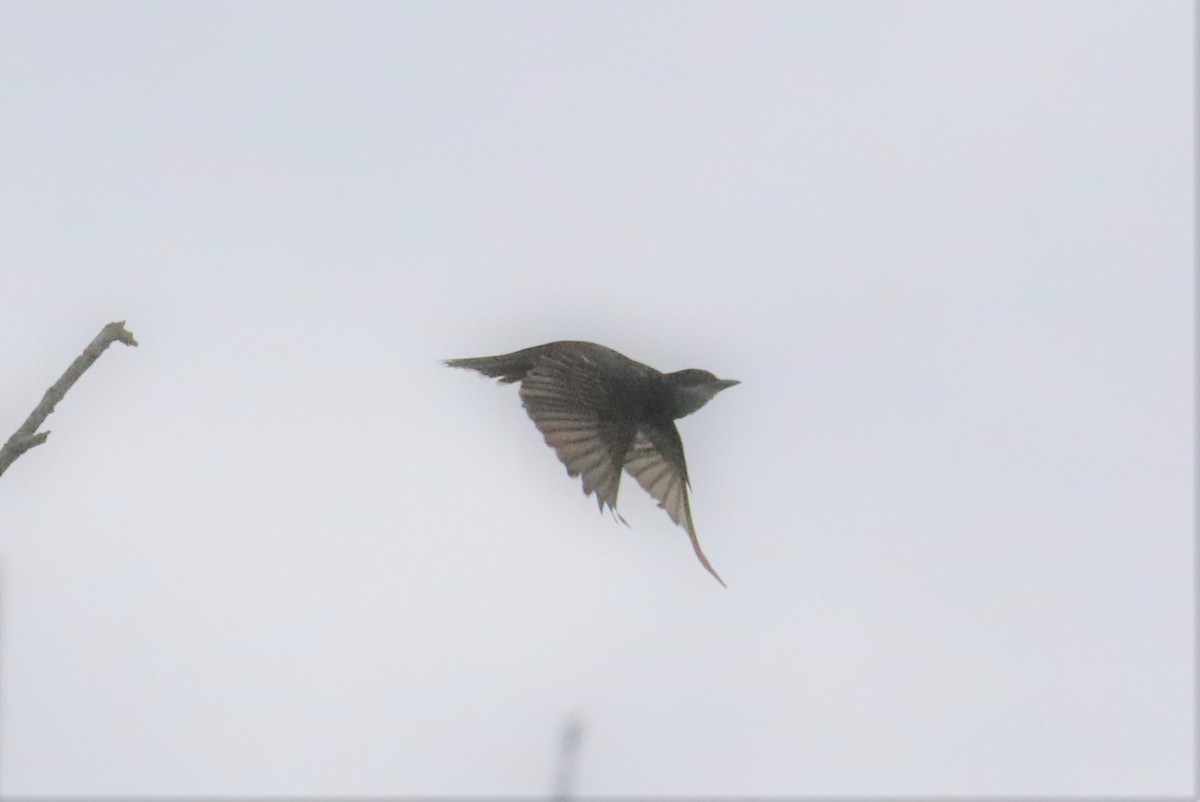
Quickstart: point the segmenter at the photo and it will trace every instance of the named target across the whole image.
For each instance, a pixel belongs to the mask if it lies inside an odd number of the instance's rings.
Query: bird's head
[[[719,392],[740,383],[736,380],[720,379],[710,372],[699,369],[687,369],[666,374],[666,378],[675,391],[677,400],[677,413],[674,417],[682,417],[698,410]]]

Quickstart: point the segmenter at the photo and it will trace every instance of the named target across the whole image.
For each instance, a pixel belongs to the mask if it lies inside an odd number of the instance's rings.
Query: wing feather
[[[633,438],[633,426],[614,419],[613,406],[597,373],[585,357],[551,353],[540,358],[522,381],[520,393],[526,411],[572,477],[580,476],[585,496],[595,493],[599,508],[615,511],[624,456]]]
[[[704,568],[724,586],[724,582],[713,568],[703,552],[696,535],[687,494],[688,481],[681,440],[673,423],[664,425],[639,427],[623,467],[658,503],[675,523],[687,531],[695,553]]]

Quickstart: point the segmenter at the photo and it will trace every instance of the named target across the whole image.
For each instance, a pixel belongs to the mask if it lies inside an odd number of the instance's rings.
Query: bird
[[[448,367],[472,369],[503,384],[518,383],[524,409],[572,477],[581,476],[585,497],[594,493],[601,513],[606,508],[624,524],[616,508],[622,470],[632,476],[677,525],[685,528],[699,562],[722,586],[726,585],[704,554],[695,531],[688,498],[689,481],[682,441],[674,421],[698,410],[720,392],[741,382],[719,378],[707,370],[687,369],[666,374],[602,345],[581,341],[557,341],[501,355],[444,360]]]

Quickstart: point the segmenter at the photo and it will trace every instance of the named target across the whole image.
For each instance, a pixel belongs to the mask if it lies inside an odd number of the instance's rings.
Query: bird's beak
[[[726,379],[722,380],[718,380],[719,388],[721,390],[727,389],[733,386],[740,384],[740,381],[736,380],[731,380]]]

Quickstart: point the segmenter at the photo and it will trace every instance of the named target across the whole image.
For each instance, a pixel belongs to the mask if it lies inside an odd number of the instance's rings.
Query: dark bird
[[[585,495],[595,494],[601,512],[606,507],[624,523],[615,509],[622,469],[630,474],[688,534],[700,563],[724,586],[701,549],[692,520],[687,492],[690,487],[681,438],[673,421],[698,410],[719,392],[740,382],[720,379],[706,370],[688,369],[665,374],[599,344],[575,341],[559,341],[497,356],[445,360],[448,366],[476,370],[503,383],[520,382],[520,395],[527,412],[572,477],[581,475]]]

